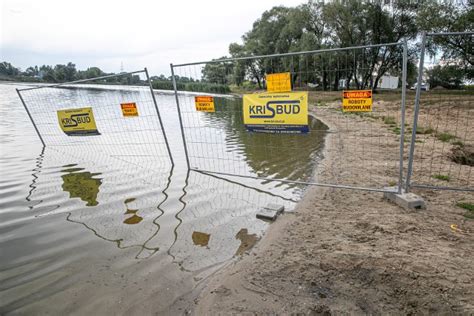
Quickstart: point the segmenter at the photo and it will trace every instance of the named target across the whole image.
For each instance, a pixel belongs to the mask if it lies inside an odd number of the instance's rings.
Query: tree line
[[[88,79],[110,75],[114,75],[114,73],[107,73],[103,71],[98,67],[90,67],[85,70],[77,70],[75,64],[71,62],[64,64],[58,64],[54,66],[49,65],[35,66],[30,66],[23,71],[19,68],[15,67],[10,63],[5,61],[0,63],[0,80],[5,80],[35,82],[57,83]],[[138,75],[133,75],[129,76],[122,76],[103,79],[100,83],[117,84],[139,84],[143,82]]]
[[[90,67],[85,70],[77,70],[75,64],[70,62],[66,64],[58,64],[54,66],[47,65],[39,66],[32,66],[27,68],[23,71],[8,62],[0,62],[0,80],[31,82],[60,83],[106,76],[113,76],[111,77],[92,81],[89,83],[100,84],[142,85],[148,85],[147,81],[141,79],[139,75],[130,75],[126,74],[115,76],[115,73],[107,73],[96,67]],[[227,93],[230,92],[229,86],[215,83],[205,82],[201,80],[182,76],[176,76],[178,90],[189,91],[196,91],[214,93]],[[151,76],[150,80],[154,89],[169,90],[173,90],[172,76],[161,75],[157,76]]]
[[[474,11],[470,2],[424,1],[392,1],[388,6],[379,1],[311,1],[296,7],[276,6],[263,13],[261,17],[253,23],[252,29],[242,36],[242,43],[231,43],[229,47],[229,57],[233,58],[268,55],[346,47],[360,46],[407,41],[409,46],[408,55],[408,83],[413,84],[416,80],[417,69],[416,64],[419,53],[420,32],[439,32],[474,31]],[[264,88],[266,74],[281,71],[291,71],[293,84],[316,86],[324,90],[336,90],[341,87],[341,81],[344,88],[353,87],[359,89],[367,88],[378,89],[381,77],[387,74],[401,77],[401,46],[391,46],[360,50],[335,52],[313,55],[272,58],[260,58],[208,64],[202,69],[203,81],[221,83],[243,87],[254,86],[260,89]],[[439,85],[448,88],[459,88],[463,82],[473,81],[473,61],[472,36],[433,37],[428,43],[428,54],[446,62],[426,71],[425,78],[434,86]]]

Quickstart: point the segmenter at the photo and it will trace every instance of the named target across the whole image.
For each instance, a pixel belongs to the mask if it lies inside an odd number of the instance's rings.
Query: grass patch
[[[458,146],[462,148],[464,148],[464,143],[462,141],[458,140],[451,143],[454,144],[452,145]]]
[[[392,130],[396,135],[400,135],[401,131],[402,130],[398,127],[394,127]]]
[[[446,175],[438,174],[436,174],[432,176],[433,178],[444,181],[450,181],[450,177]]]
[[[394,117],[388,116],[384,116],[383,118],[383,122],[388,125],[396,125],[396,122]]]
[[[456,138],[457,137],[453,135],[448,133],[440,133],[436,135],[437,139],[439,139],[441,141],[445,142],[449,142],[451,140]]]
[[[418,126],[417,125],[416,133],[419,134],[431,134],[435,132],[435,130],[434,129],[430,127],[426,128]]]
[[[463,215],[467,218],[474,219],[474,205],[473,203],[465,202],[459,202],[455,205],[466,210],[466,213]]]

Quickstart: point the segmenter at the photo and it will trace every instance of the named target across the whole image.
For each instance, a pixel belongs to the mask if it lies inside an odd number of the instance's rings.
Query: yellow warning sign
[[[291,84],[291,74],[288,72],[284,73],[280,73],[268,74],[266,76],[267,92],[287,92],[292,91]]]
[[[197,111],[210,112],[215,112],[214,100],[212,96],[196,96],[195,99],[195,106]]]
[[[287,93],[261,93],[244,95],[243,100],[243,116],[245,125],[248,131],[252,131],[272,133],[306,133],[309,131],[308,124],[308,92],[289,92]]]
[[[130,117],[139,116],[136,103],[132,102],[130,103],[121,103],[121,107],[122,111],[124,117]]]
[[[92,109],[90,106],[86,108],[82,108],[59,110],[57,111],[58,121],[60,126],[64,133],[70,136],[100,135],[97,129]]]
[[[372,112],[372,90],[343,90],[343,112]]]

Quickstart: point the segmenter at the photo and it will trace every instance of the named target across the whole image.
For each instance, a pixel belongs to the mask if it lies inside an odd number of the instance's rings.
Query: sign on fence
[[[138,112],[136,103],[132,102],[130,103],[121,103],[121,107],[123,116],[126,117],[133,117],[138,116]]]
[[[197,111],[210,112],[215,112],[214,100],[212,96],[196,96],[195,99],[195,106]]]
[[[291,92],[287,93],[271,93],[249,94],[243,96],[243,111],[244,123],[248,131],[254,131],[272,133],[304,133],[308,132],[308,92]]]
[[[267,74],[266,77],[267,92],[287,92],[292,91],[291,82],[291,76],[290,72],[284,72],[286,73],[281,73]]]
[[[78,108],[74,109],[58,110],[57,113],[59,124],[64,133],[70,136],[98,135],[100,135],[97,129],[92,109],[91,106],[87,108]]]
[[[343,112],[372,112],[372,90],[343,90]]]

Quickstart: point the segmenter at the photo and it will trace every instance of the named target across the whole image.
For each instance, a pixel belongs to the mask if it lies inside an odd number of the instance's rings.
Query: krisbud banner
[[[304,133],[308,132],[308,92],[288,92],[286,93],[264,93],[244,95],[243,102],[243,110],[244,124],[249,131],[254,131],[272,133]]]

